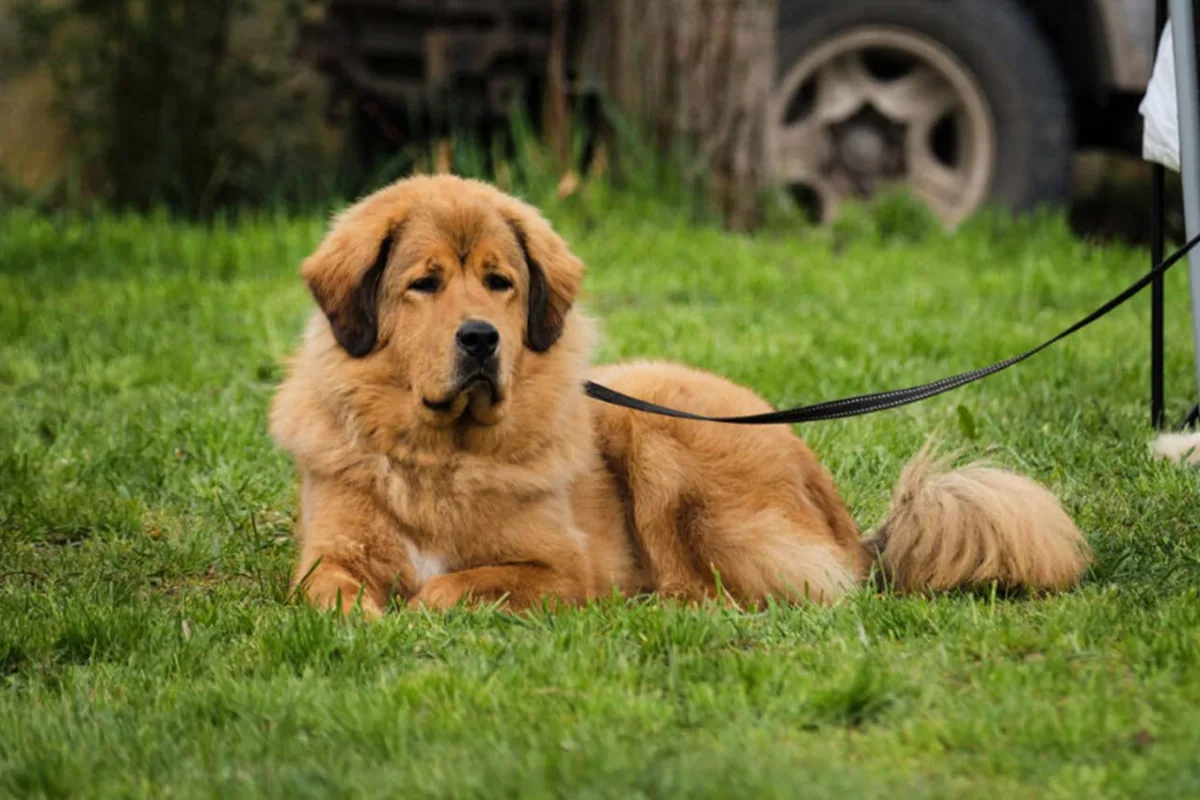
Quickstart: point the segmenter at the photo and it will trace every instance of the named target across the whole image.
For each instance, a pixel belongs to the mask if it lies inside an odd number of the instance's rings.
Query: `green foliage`
[[[952,447],[1024,470],[1055,489],[1097,550],[1097,563],[1080,590],[1049,600],[956,595],[927,600],[863,593],[832,609],[775,607],[759,614],[610,600],[580,611],[512,617],[490,612],[398,613],[377,624],[335,620],[288,601],[294,475],[265,433],[266,406],[312,303],[294,271],[322,234],[323,218],[253,217],[198,226],[155,215],[40,216],[18,211],[0,220],[0,795],[206,796],[725,797],[1195,796],[1200,790],[1200,546],[1195,473],[1148,459],[1146,303],[1139,301],[1029,362],[971,387],[903,410],[802,428],[864,524],[879,518],[901,465],[936,427]],[[856,235],[778,223],[758,237],[733,236],[690,223],[682,206],[592,183],[561,203],[533,157],[520,190],[542,203],[589,267],[584,303],[605,324],[601,360],[646,356],[683,360],[748,384],[781,406],[920,382],[1022,351],[1097,306],[1147,268],[1145,252],[1080,243],[1060,220],[972,219],[957,236],[867,210]],[[1185,273],[1168,278],[1168,388],[1174,417],[1194,397]]]
[[[271,0],[253,3],[242,0],[69,0],[51,5],[37,0],[16,0],[26,60],[48,64],[53,73],[59,111],[67,122],[76,150],[72,171],[83,184],[82,193],[107,206],[145,210],[162,204],[186,215],[206,216],[224,206],[306,201],[327,197],[336,187],[336,163],[320,136],[322,86],[291,53],[305,0]]]

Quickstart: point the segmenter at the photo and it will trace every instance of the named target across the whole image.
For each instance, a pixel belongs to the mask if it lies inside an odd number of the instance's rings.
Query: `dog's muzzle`
[[[494,396],[496,394],[499,369],[499,361],[497,354],[500,341],[500,333],[492,324],[481,320],[468,320],[461,325],[456,334],[456,341],[458,357],[456,368],[458,383],[461,390],[471,389],[476,384],[485,383],[489,385]]]
[[[458,411],[460,407],[456,402],[462,395],[483,392],[492,404],[500,402],[499,381],[499,359],[497,355],[500,339],[499,331],[490,323],[479,320],[468,320],[462,324],[456,334],[455,388],[443,399],[424,399],[425,406],[431,410],[441,413]]]

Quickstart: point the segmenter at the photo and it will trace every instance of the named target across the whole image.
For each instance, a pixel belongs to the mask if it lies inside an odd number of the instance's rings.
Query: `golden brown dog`
[[[827,471],[787,425],[747,428],[658,417],[600,404],[585,397],[582,385],[587,377],[646,400],[710,415],[754,414],[770,409],[755,393],[709,374],[670,364],[640,363],[588,369],[593,329],[573,305],[585,268],[536,210],[486,184],[442,175],[402,180],[344,211],[301,272],[320,306],[271,408],[271,434],[296,462],[301,480],[296,578],[312,603],[349,609],[357,600],[369,615],[381,614],[392,599],[443,610],[465,600],[498,601],[517,609],[549,599],[574,603],[613,593],[656,592],[687,600],[714,596],[753,606],[771,598],[829,603],[865,580],[875,562],[900,591],[994,584],[1009,588],[1062,589],[1075,584],[1089,559],[1084,539],[1050,493],[1026,478],[978,465],[942,474],[923,452],[903,473],[888,517],[871,539],[862,540]]]

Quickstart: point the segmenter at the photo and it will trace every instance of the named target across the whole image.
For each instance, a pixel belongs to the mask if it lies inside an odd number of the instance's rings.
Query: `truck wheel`
[[[1073,138],[1068,91],[1049,46],[1033,20],[1012,0],[781,0],[777,81],[769,106],[768,138],[774,179],[811,207],[820,220],[830,220],[845,199],[867,198],[886,185],[905,184],[948,225],[954,225],[986,204],[994,203],[1018,212],[1065,202],[1070,196]]]

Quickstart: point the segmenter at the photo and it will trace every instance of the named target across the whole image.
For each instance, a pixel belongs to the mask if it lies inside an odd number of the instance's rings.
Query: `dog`
[[[1155,458],[1193,467],[1200,465],[1200,433],[1192,432],[1169,432],[1158,435],[1150,444],[1151,455]]]
[[[272,401],[268,428],[299,471],[295,584],[315,606],[378,617],[393,605],[443,610],[463,604],[489,604],[515,611],[545,604],[581,604],[604,596],[654,593],[683,602],[714,600],[752,608],[774,601],[830,604],[879,575],[897,592],[923,592],[976,587],[1059,592],[1077,584],[1091,559],[1085,540],[1053,494],[1026,477],[978,464],[949,471],[924,448],[903,471],[884,522],[863,539],[828,471],[788,425],[742,427],[661,417],[602,404],[584,395],[587,378],[651,402],[720,417],[771,411],[763,398],[716,375],[679,365],[649,361],[590,367],[595,325],[575,306],[585,267],[538,210],[486,183],[440,175],[407,178],[367,196],[337,216],[325,238],[300,268],[317,306]]]

